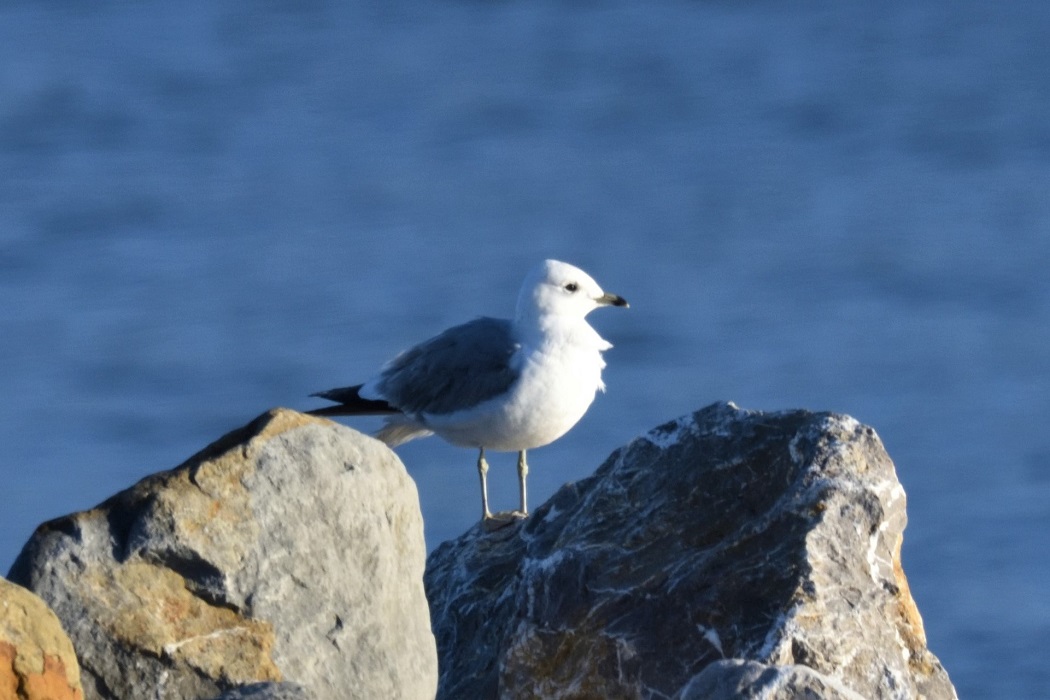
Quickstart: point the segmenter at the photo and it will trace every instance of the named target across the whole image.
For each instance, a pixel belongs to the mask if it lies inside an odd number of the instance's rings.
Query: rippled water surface
[[[964,698],[1039,698],[1048,686],[1050,486],[1050,84],[1050,4],[923,2],[809,4],[664,2],[646,5],[550,3],[335,3],[6,3],[0,7],[0,459],[5,489],[0,508],[0,570],[5,570],[38,522],[92,505],[151,472],[172,467],[215,438],[276,404],[306,409],[311,391],[363,380],[395,351],[472,315],[510,315],[524,271],[544,256],[574,261],[633,304],[629,311],[599,310],[591,321],[611,342],[604,394],[570,435],[530,454],[532,499],[537,505],[563,483],[590,474],[613,448],[666,420],[724,398],[763,411],[794,407],[846,412],[877,428],[910,498],[904,564],[935,650]],[[430,547],[465,530],[478,515],[473,453],[431,439],[398,451],[419,485]],[[492,456],[495,506],[515,504],[514,455]]]

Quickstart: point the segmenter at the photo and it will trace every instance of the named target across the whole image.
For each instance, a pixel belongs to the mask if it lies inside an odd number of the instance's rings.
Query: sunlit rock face
[[[71,643],[56,616],[38,596],[0,577],[0,700],[83,700],[78,663]]]
[[[955,698],[954,688],[937,658],[927,649],[922,623],[901,566],[900,551],[906,519],[904,490],[875,431],[847,416],[803,411],[760,413],[722,402],[657,428],[612,454],[593,476],[563,488],[527,520],[490,533],[480,526],[435,550],[428,559],[426,583],[440,659],[439,698],[699,698],[772,697]]]
[[[12,568],[10,578],[36,592],[57,613],[79,656],[86,699],[203,700],[219,697],[346,699],[355,698],[434,698],[437,660],[422,581],[426,550],[416,488],[396,455],[378,441],[327,420],[277,408],[219,440],[177,468],[150,476],[92,509],[40,525]]]

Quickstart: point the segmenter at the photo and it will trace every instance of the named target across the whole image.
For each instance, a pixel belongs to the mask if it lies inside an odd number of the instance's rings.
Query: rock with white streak
[[[399,459],[381,443],[332,422],[278,409],[231,433],[176,469],[151,476],[94,508],[40,526],[12,567],[10,578],[39,594],[60,617],[78,653],[86,699],[209,699],[239,687],[268,682],[272,691],[291,692],[300,685],[305,697],[336,700],[352,698],[433,699],[436,685],[436,655],[422,583],[425,549],[417,492]]]
[[[565,487],[526,521],[489,534],[478,527],[433,551],[428,561],[426,582],[440,658],[439,698],[788,698],[955,699],[956,693],[943,667],[926,645],[922,622],[901,566],[900,551],[906,519],[905,494],[876,432],[847,416],[800,411],[765,413],[741,410],[731,404],[717,404],[658,428],[614,453],[593,476]]]
[[[736,700],[741,698],[793,700],[799,698],[829,700],[866,700],[862,696],[846,687],[836,679],[803,665],[770,665],[736,659],[713,662],[692,679],[675,695],[674,700]]]

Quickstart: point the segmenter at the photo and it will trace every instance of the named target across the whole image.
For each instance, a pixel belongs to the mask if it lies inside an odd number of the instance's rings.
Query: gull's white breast
[[[443,415],[426,414],[420,417],[428,428],[453,444],[486,448],[499,451],[519,451],[543,446],[562,436],[580,420],[594,400],[597,391],[604,388],[601,379],[601,370],[606,366],[600,352],[610,346],[589,325],[583,324],[572,332],[545,336],[534,349],[524,343],[514,363],[521,374],[505,394],[485,401],[470,409]]]

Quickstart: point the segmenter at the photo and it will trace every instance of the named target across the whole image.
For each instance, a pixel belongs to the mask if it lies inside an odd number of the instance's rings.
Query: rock
[[[906,518],[904,492],[876,432],[846,416],[805,412],[760,413],[717,404],[656,429],[614,453],[592,477],[564,487],[526,521],[489,534],[478,527],[436,549],[428,559],[426,582],[440,658],[439,698],[758,698],[956,698],[945,669],[927,648],[922,623],[901,567],[900,550]]]
[[[416,488],[398,459],[383,444],[332,422],[278,408],[226,436],[176,469],[151,476],[94,508],[40,526],[13,565],[10,578],[35,591],[58,613],[79,654],[86,698],[213,698],[225,691],[253,683],[291,681],[317,699],[376,698],[433,698],[436,684],[436,655],[422,583],[425,549]]]
[[[292,683],[281,683],[267,682],[242,686],[227,691],[215,700],[312,700],[313,696],[308,693],[303,687]]]
[[[775,666],[737,659],[714,661],[694,678],[675,696],[674,700],[736,700],[742,698],[762,698],[790,700],[797,698],[820,698],[824,700],[865,700],[862,696],[847,688],[839,681],[803,665]]]
[[[22,587],[0,578],[0,700],[79,700],[83,698],[79,668],[72,644],[56,616],[39,597]]]

